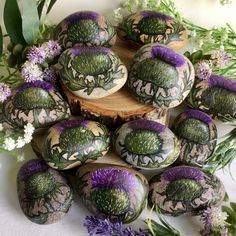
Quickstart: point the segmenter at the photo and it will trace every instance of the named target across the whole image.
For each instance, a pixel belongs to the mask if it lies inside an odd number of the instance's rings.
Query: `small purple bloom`
[[[55,128],[61,132],[61,134],[64,130],[64,129],[68,128],[72,128],[78,126],[87,127],[87,126],[89,122],[90,121],[86,120],[80,119],[82,120],[64,120],[58,123],[53,126]]]
[[[7,84],[0,82],[0,102],[4,102],[11,94],[11,90],[9,86]]]
[[[96,21],[99,15],[98,14],[98,13],[91,11],[80,11],[82,12],[77,12],[68,16],[64,21],[63,19],[63,23],[65,21],[68,25],[77,23],[78,22],[81,20],[91,20]]]
[[[62,50],[62,48],[60,44],[57,40],[49,40],[49,41],[43,44],[42,47],[43,47],[46,54],[46,57],[50,59],[53,59],[61,54]]]
[[[50,68],[46,68],[43,73],[43,79],[48,82],[55,82],[57,79],[57,75],[54,69]]]
[[[18,173],[18,179],[23,181],[33,174],[40,172],[42,172],[48,169],[49,168],[46,163],[42,160],[37,159],[33,159],[24,164],[20,169]]]
[[[139,13],[143,16],[146,17],[154,17],[160,19],[164,21],[169,21],[173,20],[173,17],[169,16],[159,12],[148,10],[143,10]]]
[[[32,62],[36,64],[42,64],[44,63],[46,58],[46,54],[44,48],[40,46],[41,47],[38,47],[34,46],[30,48],[28,53],[27,54],[27,59]]]
[[[168,48],[163,46],[153,46],[151,50],[152,57],[154,58],[158,58],[173,66],[178,67],[179,67],[185,64],[185,58],[183,56]]]
[[[213,121],[211,117],[207,114],[204,112],[198,110],[192,109],[190,109],[184,112],[185,119],[186,118],[194,118],[199,120],[207,124],[211,124]]]
[[[223,50],[218,50],[220,51],[216,51],[212,53],[211,58],[213,60],[213,64],[218,67],[221,68],[223,68],[229,63],[230,59],[230,55],[226,52]]]
[[[91,173],[91,180],[93,188],[97,188],[95,187],[101,188],[105,187],[117,189],[124,190],[128,192],[133,190],[137,187],[138,183],[130,172],[126,170],[121,170],[112,168],[109,168],[105,169],[100,169],[95,171]]]
[[[106,55],[111,53],[112,52],[111,49],[103,47],[74,47],[70,50],[72,51],[72,55],[77,56],[81,55],[82,54],[102,54]]]
[[[40,69],[38,65],[34,64],[33,62],[27,61],[23,64],[23,65],[21,69],[21,75],[24,81],[27,82],[31,82],[44,79],[43,78],[43,73],[41,69]]]
[[[194,67],[196,77],[202,80],[208,80],[210,77],[212,73],[212,69],[210,64],[209,63],[204,61],[199,61],[201,62],[196,63]]]
[[[203,180],[204,178],[204,174],[198,169],[193,167],[185,166],[177,166],[179,167],[174,167],[169,169],[165,171],[164,170],[163,176],[166,181],[173,181],[181,179],[192,179],[198,181]]]
[[[236,81],[234,81],[228,78],[220,76],[214,75],[212,75],[208,80],[208,86],[211,87],[216,87],[223,88],[235,93],[236,91]]]
[[[149,120],[144,119],[140,119],[138,120],[130,121],[128,124],[129,127],[133,129],[145,129],[157,132],[158,133],[162,133],[166,128],[165,126],[157,122]]]
[[[22,91],[29,88],[40,88],[45,90],[49,92],[53,90],[54,89],[53,85],[47,82],[43,81],[35,81],[33,82],[25,83],[17,88],[17,91]]]

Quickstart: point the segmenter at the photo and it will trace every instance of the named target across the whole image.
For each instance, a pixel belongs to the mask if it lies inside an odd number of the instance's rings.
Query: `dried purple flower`
[[[144,129],[156,131],[158,133],[160,133],[164,131],[166,127],[163,125],[154,121],[144,119],[140,119],[138,120],[130,121],[128,124],[130,128],[135,129]]]
[[[9,86],[7,84],[0,82],[0,102],[4,102],[11,94],[11,90]]]
[[[77,126],[87,127],[87,125],[89,122],[88,120],[84,120],[80,119],[82,120],[64,120],[54,125],[55,126],[52,126],[58,130],[62,133],[65,130],[63,129],[70,128]]]
[[[49,168],[47,164],[42,160],[37,159],[33,159],[24,164],[21,168],[18,174],[18,179],[20,180],[24,180],[26,179],[33,174],[37,173],[38,172],[42,172],[48,169]]]
[[[235,93],[236,91],[236,81],[234,81],[228,78],[220,76],[214,75],[212,75],[208,80],[208,86],[211,87],[218,87],[223,88]]]
[[[86,220],[84,224],[84,225],[87,229],[90,236],[96,235],[105,236],[145,236],[146,234],[141,230],[138,232],[133,230],[131,226],[127,227],[128,228],[123,229],[123,225],[121,221],[112,221],[111,219],[107,218],[102,219],[96,216],[88,216],[84,219]]]
[[[55,70],[51,68],[46,68],[43,73],[43,79],[46,81],[51,82],[55,82],[57,79],[57,75]]]
[[[106,55],[112,52],[111,49],[103,47],[74,47],[70,50],[72,50],[72,55],[76,56],[86,53],[86,54],[88,53],[93,54],[97,54],[97,53]]]
[[[204,112],[198,110],[192,109],[190,109],[184,112],[185,119],[186,118],[194,118],[200,120],[205,123],[207,124],[211,124],[213,121],[211,117],[207,114]]]
[[[42,80],[43,78],[43,73],[41,69],[40,69],[38,65],[34,64],[33,62],[27,61],[23,64],[21,72],[21,75],[22,77],[25,82],[31,82],[39,80]]]
[[[196,77],[202,80],[208,80],[210,77],[212,73],[212,69],[210,64],[208,62],[204,61],[199,61],[201,62],[196,63],[194,67],[195,71],[195,73]]]
[[[159,12],[148,10],[143,10],[140,12],[140,16],[141,15],[144,17],[154,17],[164,21],[169,21],[173,20],[173,17],[169,16]]]
[[[43,64],[45,61],[46,57],[46,53],[43,47],[39,46],[41,47],[32,46],[29,50],[29,52],[27,54],[27,59],[35,64]]]
[[[68,25],[76,23],[80,21],[81,20],[91,20],[96,21],[99,15],[98,14],[98,13],[91,11],[80,11],[82,12],[77,12],[68,16],[65,20]]]
[[[59,42],[60,41],[54,40],[49,40],[49,41],[43,44],[42,47],[43,47],[46,54],[46,57],[50,59],[53,59],[61,54],[62,50],[62,48]]]
[[[179,167],[174,167],[167,170],[163,173],[163,176],[166,181],[173,181],[181,179],[192,179],[198,181],[203,180],[204,178],[204,174],[198,169],[193,167],[185,166],[177,166]]]
[[[226,52],[223,50],[219,50],[214,52],[213,52],[211,56],[211,58],[213,61],[214,66],[221,68],[223,68],[229,63],[230,59],[230,55]]]
[[[93,172],[92,171],[91,178],[92,185],[95,189],[96,187],[101,188],[105,187],[123,190],[127,191],[127,192],[132,190],[137,187],[137,183],[135,179],[131,173],[129,172],[130,171],[111,168],[108,168],[104,169],[100,169]]]
[[[158,58],[173,66],[178,67],[179,67],[185,64],[185,58],[183,56],[168,48],[163,46],[153,46],[151,50],[152,57],[157,58]]]
[[[29,88],[41,88],[49,92],[53,90],[54,89],[53,85],[47,82],[43,81],[35,81],[33,82],[25,83],[17,88],[17,91],[22,91]]]

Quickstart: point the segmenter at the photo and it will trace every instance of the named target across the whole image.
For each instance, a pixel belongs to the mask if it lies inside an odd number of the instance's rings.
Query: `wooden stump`
[[[135,119],[140,118],[152,119],[158,121],[163,124],[167,125],[169,116],[168,111],[154,108],[154,107],[141,103],[135,99],[125,86],[121,89],[115,93],[103,98],[97,99],[88,99],[80,98],[76,96],[72,93],[61,83],[64,93],[70,105],[71,111],[73,115],[81,115],[86,118],[96,120],[105,124],[111,127],[116,127],[122,123],[126,121]],[[117,43],[111,48],[121,59],[126,65],[129,68],[133,56],[137,49],[128,45],[127,43],[117,38]]]

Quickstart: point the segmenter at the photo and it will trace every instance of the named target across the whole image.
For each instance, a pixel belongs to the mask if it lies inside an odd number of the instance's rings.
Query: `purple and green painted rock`
[[[61,95],[50,83],[42,81],[37,81],[33,82],[25,83],[14,90],[12,95],[4,104],[4,108],[3,110],[6,121],[14,127],[24,127],[27,123],[31,123],[36,128],[40,128],[48,126],[53,124],[61,120],[68,119],[70,115],[70,111],[69,106],[64,100]]]
[[[130,71],[128,82],[128,86],[138,100],[142,102],[158,108],[165,109],[176,107],[184,100],[189,93],[194,83],[194,69],[192,64],[187,58],[168,48],[162,45],[156,44],[149,44],[140,48],[136,53],[133,59],[133,64]]]
[[[207,113],[213,117],[213,119],[218,119],[224,122],[235,125],[236,123],[236,81],[224,77],[213,75],[207,80],[201,80],[198,78],[196,78],[194,85],[187,99],[186,98],[187,102],[191,107],[199,109]]]
[[[71,187],[66,178],[62,174],[46,165],[46,163],[42,160],[33,159],[29,161],[21,167],[18,173],[17,178],[17,187],[19,202],[23,212],[28,219],[35,223],[40,224],[49,224],[54,223],[62,219],[66,214],[69,210],[71,206],[73,198],[73,192]]]
[[[128,73],[126,67],[119,57],[112,52],[109,48],[99,47],[74,47],[63,52],[59,59],[59,71],[60,77],[63,82],[68,89],[74,94],[79,97],[90,99],[96,99],[104,97],[109,95],[119,90],[126,82]]]
[[[121,220],[125,223],[128,223],[133,221],[141,214],[146,202],[149,187],[146,178],[140,173],[132,169],[114,165],[103,164],[95,163],[97,164],[90,163],[80,167],[76,176],[76,190],[87,208],[94,214]]]
[[[182,163],[188,165],[192,165],[201,166],[206,164],[207,160],[213,153],[215,149],[217,141],[217,131],[216,126],[210,116],[203,112],[196,110],[191,109],[186,111],[182,113],[177,117],[173,123],[173,131],[179,139],[181,143],[180,156],[179,154],[178,160]]]
[[[150,187],[149,196],[149,203],[151,206],[156,205],[160,208],[161,212],[175,216],[187,213],[197,213],[201,210],[205,209],[210,206],[218,206],[222,202],[225,195],[225,191],[224,187],[222,183],[217,177],[206,171],[204,171],[198,168],[186,166],[177,166],[169,169],[160,174],[154,176],[149,182]]]
[[[56,39],[58,39],[61,44],[64,48],[69,48],[75,46],[102,46],[109,47],[115,44],[116,38],[116,33],[114,28],[107,20],[104,16],[98,13],[91,11],[81,11],[75,13],[68,16],[60,22],[56,29],[54,34]]]
[[[180,146],[179,142],[177,138],[172,131],[165,126],[157,122],[149,120],[140,119],[140,120],[131,121],[124,124],[119,128],[116,131],[113,138],[113,145],[118,155],[128,163],[136,167],[146,169],[157,169],[166,167],[172,164],[177,158],[180,152]]]
[[[100,157],[104,156],[107,152],[109,148],[110,141],[110,137],[108,129],[103,125],[97,122],[86,120],[66,120],[68,121],[63,121],[51,127],[48,131],[48,133],[44,143],[43,153],[43,157],[47,164],[52,167],[58,169],[69,169],[87,162],[96,160]]]
[[[159,12],[147,10],[142,10],[142,11],[129,15],[118,27],[118,35],[121,39],[130,41],[132,44],[140,46],[145,44],[154,43],[158,43],[167,45],[171,48],[179,49],[183,47],[187,41],[188,36],[186,28],[182,24],[171,17]]]

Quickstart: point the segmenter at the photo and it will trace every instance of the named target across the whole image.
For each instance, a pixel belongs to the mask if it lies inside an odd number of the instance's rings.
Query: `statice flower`
[[[212,69],[210,63],[206,61],[201,61],[197,63],[196,63],[194,67],[195,71],[195,73],[196,77],[202,80],[208,80],[210,77],[212,73]]]
[[[102,219],[96,216],[88,216],[85,218],[85,222],[84,225],[87,229],[90,236],[96,235],[103,236],[145,236],[145,235],[149,236],[152,234],[145,234],[144,231],[140,230],[139,232],[133,230],[131,226],[128,227],[124,229],[121,221],[112,221],[111,219],[107,218]]]
[[[42,64],[44,63],[46,58],[46,54],[44,48],[40,46],[41,47],[32,46],[29,50],[29,52],[27,54],[27,59],[35,64]]]
[[[222,212],[220,208],[211,206],[212,207],[209,207],[205,210],[202,211],[200,217],[201,222],[204,224],[204,229],[199,232],[203,235],[211,235],[212,232],[220,232],[222,236],[226,234],[224,233],[227,232],[226,225],[227,214],[226,212]]]
[[[39,66],[32,62],[28,61],[26,61],[23,65],[22,67],[21,74],[22,77],[25,82],[32,82],[38,80],[42,80],[43,78],[43,73]]]
[[[16,143],[16,148],[22,148],[26,143],[24,138],[20,136],[20,137],[17,138]]]
[[[46,68],[43,73],[43,78],[44,80],[49,82],[53,82],[57,80],[57,76],[55,70],[54,70],[51,68]]]
[[[9,86],[4,83],[1,83],[0,81],[0,102],[4,102],[11,94],[11,90]]]
[[[7,151],[11,151],[16,148],[16,144],[14,139],[10,137],[6,138],[4,141],[4,146],[3,144],[4,149],[9,150]]]
[[[230,59],[230,55],[226,52],[223,50],[220,50],[213,52],[211,56],[211,58],[213,61],[213,65],[217,67],[222,68],[224,67],[229,63]]]
[[[42,47],[44,49],[46,56],[48,59],[52,59],[61,54],[62,48],[60,44],[57,40],[49,40],[49,41],[43,44]]]

